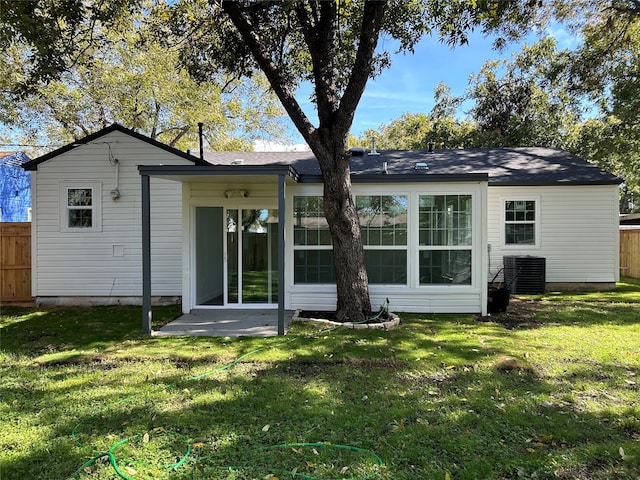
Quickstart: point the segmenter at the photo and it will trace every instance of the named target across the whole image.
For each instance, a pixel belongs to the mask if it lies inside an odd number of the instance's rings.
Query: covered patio
[[[230,166],[215,165],[201,166],[170,165],[150,166],[138,166],[142,182],[141,190],[142,224],[142,273],[143,333],[157,335],[258,336],[284,335],[293,313],[284,311],[284,277],[285,267],[284,252],[285,184],[298,182],[298,173],[289,165],[271,165],[243,166],[234,164]],[[184,315],[158,332],[151,332],[152,316],[151,289],[151,189],[150,180],[151,176],[183,183],[183,187],[191,188],[191,184],[214,185],[224,193],[224,198],[239,202],[248,196],[244,188],[227,187],[234,184],[273,185],[274,217],[281,220],[274,224],[273,241],[268,245],[275,245],[273,262],[269,264],[268,273],[275,276],[269,285],[275,285],[265,303],[266,310],[258,310],[251,305],[247,308],[214,309],[200,308],[204,304],[217,304],[224,306],[232,303],[241,306],[242,302],[229,294],[215,298],[223,298],[219,303],[199,302],[195,297],[196,272],[198,265],[194,255],[183,252],[184,257],[189,266],[183,277],[182,305]],[[192,203],[185,202],[183,206],[183,218],[188,220],[200,205],[197,200]],[[188,226],[184,229],[190,236],[195,228],[195,222],[193,227]],[[218,199],[216,205],[222,212],[222,201]],[[185,249],[196,247],[189,240]],[[222,255],[223,261],[227,261],[233,255]],[[232,209],[242,212],[240,205]],[[264,203],[264,198],[253,201]],[[247,299],[247,303],[256,303],[251,299]],[[273,292],[276,301],[271,300]],[[216,250],[221,251],[221,243]]]

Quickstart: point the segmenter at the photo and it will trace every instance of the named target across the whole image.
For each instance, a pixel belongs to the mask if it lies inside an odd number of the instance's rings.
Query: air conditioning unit
[[[545,292],[546,278],[546,258],[542,257],[526,256],[503,256],[504,270],[504,282],[513,294],[533,294]]]

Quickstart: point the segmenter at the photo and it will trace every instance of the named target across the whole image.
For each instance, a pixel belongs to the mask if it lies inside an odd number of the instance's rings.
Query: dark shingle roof
[[[488,174],[490,185],[541,185],[564,184],[619,184],[622,180],[573,154],[558,149],[548,148],[521,147],[515,148],[436,150],[433,154],[426,151],[382,151],[377,155],[352,156],[351,165],[352,175],[384,175],[384,162],[386,162],[388,174],[406,176]],[[243,165],[292,165],[301,176],[320,176],[320,169],[312,152],[205,152],[205,161],[218,165],[232,165],[234,161],[243,160]],[[415,168],[417,162],[427,163],[428,170],[420,170]]]
[[[445,181],[449,179],[470,180],[488,177],[489,185],[542,185],[565,184],[620,184],[621,179],[570,153],[558,149],[522,147],[516,148],[437,150],[432,153],[424,151],[382,151],[377,155],[352,155],[351,170],[354,181],[359,177],[363,181],[372,182],[381,181]],[[21,164],[27,170],[36,170],[39,164],[64,153],[81,144],[89,143],[113,131],[122,132],[166,151],[191,161],[196,165],[209,165],[232,166],[241,158],[243,165],[284,165],[293,167],[300,176],[301,181],[321,181],[319,165],[312,152],[204,152],[205,163],[195,156],[180,151],[117,124],[113,124],[83,139],[58,149],[38,158]],[[415,169],[417,162],[427,163],[428,169]],[[384,173],[385,161],[388,175]]]

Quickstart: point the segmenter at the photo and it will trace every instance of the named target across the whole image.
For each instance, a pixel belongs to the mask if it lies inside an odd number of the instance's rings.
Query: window
[[[356,196],[356,209],[359,217],[364,249],[365,262],[370,284],[407,284],[407,213],[408,197],[401,195]],[[323,196],[296,196],[293,201],[294,227],[294,284],[305,284],[335,283],[335,273],[330,232],[324,215]]]
[[[504,241],[505,245],[536,245],[536,200],[506,200],[504,203]]]
[[[364,195],[356,197],[356,210],[359,218],[364,250],[365,263],[370,284],[407,284],[407,225],[408,197],[403,195]]]
[[[72,231],[97,231],[101,229],[100,201],[101,193],[100,184],[96,183],[78,185],[74,184],[62,183],[60,190],[60,200],[61,210],[60,214],[61,222],[61,230]]]
[[[445,284],[471,285],[472,261],[472,195],[446,195],[420,195],[418,209],[419,218],[418,223],[419,251],[418,257],[419,271],[419,281],[420,285]]]
[[[93,228],[93,212],[92,189],[88,188],[67,188],[68,228]]]
[[[296,196],[294,199],[294,245],[331,246],[331,238],[328,225],[324,215],[323,196]]]
[[[408,200],[406,196],[390,195],[376,195],[374,196],[356,196],[356,208],[360,224],[364,246],[407,246],[407,208]]]
[[[335,275],[330,232],[324,213],[323,196],[295,196],[293,200],[294,228],[294,284],[310,284],[335,283]]]

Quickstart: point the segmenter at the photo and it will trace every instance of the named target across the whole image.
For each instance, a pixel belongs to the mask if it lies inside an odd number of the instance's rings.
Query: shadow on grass
[[[131,396],[127,401],[117,389],[102,393],[94,390],[100,377],[92,374],[70,386],[37,392],[25,399],[24,411],[36,414],[45,404],[49,410],[41,420],[53,426],[47,437],[3,461],[3,478],[68,478],[89,458],[112,447],[119,440],[148,433],[151,441],[124,446],[115,453],[121,465],[129,465],[142,476],[151,474],[182,453],[180,443],[157,446],[153,443],[168,431],[184,434],[194,448],[187,463],[171,473],[171,478],[263,478],[275,469],[294,471],[316,478],[370,478],[391,479],[444,478],[446,471],[455,479],[552,478],[638,478],[640,464],[621,461],[617,449],[623,444],[629,454],[640,453],[631,443],[640,436],[637,409],[630,408],[624,415],[636,418],[635,423],[614,412],[583,410],[560,398],[557,386],[525,370],[501,371],[487,367],[422,370],[405,365],[376,362],[354,365],[348,362],[311,363],[295,359],[274,364],[245,363],[230,371],[171,388],[142,381],[125,384]],[[373,451],[384,460],[385,468],[378,468],[370,455],[294,447],[275,450],[264,447],[300,442],[329,442]],[[78,477],[115,477],[109,465],[97,461]],[[76,405],[71,401],[82,389],[95,391]],[[69,435],[77,424],[76,434],[83,447],[75,446]],[[232,473],[230,466],[246,467]],[[126,371],[117,374],[124,383]]]
[[[0,382],[3,412],[12,412],[0,442],[2,479],[43,478],[68,478],[90,458],[113,447],[118,441],[140,435],[114,452],[120,464],[136,471],[132,479],[166,475],[172,478],[262,478],[280,468],[317,478],[400,479],[432,478],[479,479],[551,478],[570,479],[640,479],[640,409],[636,382],[626,383],[620,378],[637,379],[638,368],[614,363],[582,364],[558,376],[543,375],[521,358],[522,340],[496,322],[478,322],[469,315],[404,315],[401,326],[388,332],[369,330],[339,330],[327,335],[309,326],[295,325],[291,331],[298,339],[148,339],[139,334],[139,307],[130,314],[105,309],[100,316],[77,313],[64,320],[53,311],[2,326],[3,350],[34,355],[48,350],[50,344],[62,351],[96,348],[96,355],[64,363],[4,362]],[[626,309],[617,312],[623,319],[602,317],[598,310],[580,303],[567,309],[566,317],[541,318],[538,325],[571,325],[581,313],[585,323],[630,325]],[[383,459],[386,467],[380,469],[370,455],[359,452],[290,446],[281,450],[265,448],[277,444],[326,442],[372,450]],[[184,434],[193,449],[185,465],[163,473],[162,468],[184,454],[182,442],[163,442],[168,431]],[[113,469],[102,459],[80,471],[77,478],[116,478]],[[222,353],[230,360],[263,346],[265,350],[230,369],[217,372]],[[101,353],[131,349],[131,358],[105,358]],[[500,359],[506,355],[516,359],[508,369]],[[7,331],[17,336],[6,347]],[[621,458],[620,446],[630,459]],[[138,440],[149,433],[149,442]],[[73,431],[81,447],[70,436]]]
[[[551,326],[579,326],[588,327],[596,325],[617,325],[621,326],[639,324],[638,311],[640,307],[640,303],[634,302],[613,303],[601,301],[579,301],[573,300],[561,301],[550,301],[548,296],[541,299],[534,299],[523,297],[517,297],[512,299],[506,312],[496,313],[485,317],[477,316],[477,320],[481,322],[492,322],[503,326],[509,329],[518,329],[537,328]]]
[[[142,338],[141,306],[105,306],[87,308],[79,307],[37,308],[3,307],[1,321],[2,350],[9,353],[35,355],[61,350],[86,349],[101,347],[125,340]],[[180,315],[180,306],[169,306],[167,307],[154,307],[155,322],[163,323]]]

